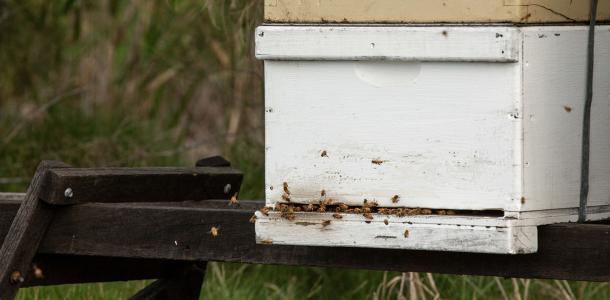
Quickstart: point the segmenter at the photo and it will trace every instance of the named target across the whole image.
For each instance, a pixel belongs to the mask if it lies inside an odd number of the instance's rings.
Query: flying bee
[[[330,225],[331,221],[330,220],[326,220],[321,223],[322,225],[322,227],[326,227],[326,226]]]
[[[408,238],[409,236],[409,230],[407,229],[406,228],[403,234],[405,238]]]
[[[342,219],[342,215],[338,213],[334,213],[332,216],[334,217],[332,218],[338,219]]]
[[[391,199],[392,203],[397,203],[399,202],[399,198],[401,198],[397,195],[393,195]]]
[[[217,237],[219,233],[219,228],[213,226],[213,228],[212,226],[209,232],[213,238]]]
[[[384,219],[384,223],[385,225],[389,225],[389,223],[388,219]]]
[[[320,195],[322,196],[320,197],[325,197],[326,195],[326,191],[325,190],[321,190]]]

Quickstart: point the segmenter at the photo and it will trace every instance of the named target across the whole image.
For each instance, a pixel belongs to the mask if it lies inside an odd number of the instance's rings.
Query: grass
[[[223,154],[246,174],[240,198],[259,199],[263,197],[263,97],[261,64],[252,58],[252,29],[261,21],[262,1],[230,0],[151,0],[143,1],[109,0],[92,1],[76,0],[0,0],[0,143],[0,191],[23,191],[40,159],[62,160],[76,166],[190,166],[200,157]],[[544,280],[529,280],[413,273],[216,263],[209,263],[201,299],[524,299],[610,299],[610,289],[606,284]],[[30,288],[21,290],[18,299],[118,299],[127,297],[146,285],[149,281],[137,281]]]

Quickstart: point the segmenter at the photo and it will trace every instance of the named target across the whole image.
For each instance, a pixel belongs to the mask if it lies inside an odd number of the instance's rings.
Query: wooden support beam
[[[11,225],[5,235],[3,235],[3,242],[0,248],[0,299],[3,300],[13,299],[19,289],[32,272],[32,260],[37,251],[39,245],[56,211],[49,205],[40,201],[40,195],[42,191],[42,187],[49,178],[48,172],[53,168],[63,168],[68,166],[63,163],[55,161],[42,161],[39,165],[25,195],[25,199],[19,202],[19,207],[14,216],[8,219]]]
[[[227,200],[175,203],[126,203],[118,204],[98,203],[84,204],[63,209],[56,216],[39,248],[40,253],[202,261],[225,261],[249,263],[322,266],[383,270],[535,278],[547,278],[598,281],[610,281],[610,226],[602,224],[558,224],[539,227],[539,253],[524,255],[505,255],[361,248],[345,248],[263,245],[255,244],[254,225],[248,221],[256,208],[264,204],[259,201],[240,201],[240,209],[229,208]],[[0,201],[0,237],[6,234],[7,223],[15,215],[20,201]],[[219,228],[219,235],[213,238],[209,232],[212,226]]]
[[[84,283],[137,280],[165,278],[170,276],[183,269],[192,265],[193,261],[184,261],[153,259],[146,259],[111,257],[84,256],[47,254],[37,254],[33,260],[33,264],[41,276],[37,277],[33,276],[29,276],[24,283],[23,287],[33,286]]]
[[[159,279],[137,293],[129,300],[194,300],[199,299],[201,288],[204,280],[206,263],[194,263],[181,269],[167,277]]]
[[[213,199],[228,199],[239,190],[242,176],[240,171],[227,167],[198,167],[190,168],[153,167],[149,168],[76,168],[56,169],[49,171],[49,182],[45,184],[41,199],[48,203],[61,205],[94,202],[146,202],[198,200]]]

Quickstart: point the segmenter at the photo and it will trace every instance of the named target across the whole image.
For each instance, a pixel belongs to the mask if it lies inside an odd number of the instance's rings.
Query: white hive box
[[[359,214],[341,214],[341,219],[333,218],[333,212],[298,212],[289,220],[272,211],[267,215],[257,213],[256,233],[258,241],[279,244],[396,248],[499,253],[531,253],[537,250],[537,225],[577,220],[580,184],[581,138],[586,76],[587,26],[294,26],[260,26],[256,33],[256,57],[265,60],[266,200],[269,207],[285,201],[283,185],[288,185],[290,202],[307,204],[332,199],[333,203],[361,206],[365,198],[381,207],[427,208],[434,210],[456,210],[454,215],[424,214],[405,216],[373,214],[371,219]],[[594,87],[591,126],[590,178],[588,220],[610,217],[610,26],[596,26]]]

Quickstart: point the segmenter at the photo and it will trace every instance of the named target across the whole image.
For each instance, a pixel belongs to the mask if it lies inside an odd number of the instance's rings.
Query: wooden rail
[[[533,278],[546,278],[597,281],[610,281],[610,224],[558,224],[539,227],[539,253],[524,255],[503,255],[385,249],[314,247],[254,244],[254,225],[248,221],[255,210],[263,205],[263,201],[241,201],[238,208],[229,207],[227,199],[166,203],[93,203],[70,206],[58,210],[41,243],[35,261],[50,276],[25,283],[32,285],[77,282],[138,279],[163,277],[170,266],[186,264],[190,261],[222,261],[263,264],[299,265],[384,270]],[[0,196],[0,240],[4,237],[20,205],[20,195],[10,194],[10,198]],[[141,265],[145,268],[130,268],[130,272],[117,277],[121,271],[114,266],[122,263],[124,267]],[[210,230],[212,226],[219,228],[218,236],[212,237]],[[89,267],[105,265],[99,273]],[[52,269],[62,266],[63,272]],[[106,263],[116,259],[116,264]]]

